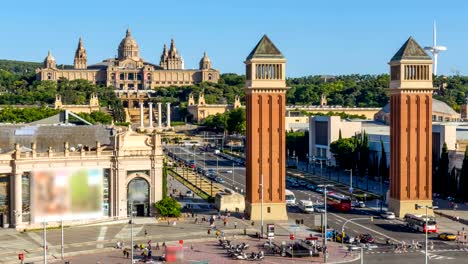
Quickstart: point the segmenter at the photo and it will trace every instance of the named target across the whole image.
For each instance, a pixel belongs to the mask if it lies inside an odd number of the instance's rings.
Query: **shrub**
[[[156,203],[155,202],[155,207],[158,211],[161,216],[166,217],[179,217],[181,214],[181,207],[179,203],[174,199],[170,197],[164,197],[164,198]]]

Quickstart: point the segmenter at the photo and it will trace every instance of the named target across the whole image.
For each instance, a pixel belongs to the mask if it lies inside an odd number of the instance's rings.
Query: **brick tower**
[[[263,220],[287,220],[287,216],[285,200],[285,180],[286,174],[285,151],[285,114],[286,92],[285,72],[286,60],[278,49],[265,34],[246,59],[246,83],[245,87],[246,99],[247,134],[246,153],[246,210],[251,220],[260,220],[263,215]]]
[[[433,91],[432,72],[432,60],[411,36],[392,58],[389,63],[390,67],[390,139],[391,145],[390,150],[391,154],[390,169],[390,191],[389,210],[394,212],[398,217],[402,217],[407,213],[424,214],[423,210],[415,210],[415,204],[432,206],[432,95]]]

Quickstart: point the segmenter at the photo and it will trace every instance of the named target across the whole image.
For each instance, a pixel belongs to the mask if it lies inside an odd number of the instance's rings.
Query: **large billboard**
[[[103,211],[102,207],[103,201],[103,168],[63,168],[61,169],[48,169],[33,171],[31,175],[31,210],[32,222],[56,221],[65,220],[75,220],[99,218],[103,216]]]

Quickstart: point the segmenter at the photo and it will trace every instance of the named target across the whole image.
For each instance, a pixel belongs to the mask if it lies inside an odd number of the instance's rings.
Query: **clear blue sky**
[[[198,67],[198,62],[205,49],[212,60],[213,66],[223,72],[244,73],[243,61],[263,34],[267,34],[288,59],[287,76],[299,76],[317,74],[383,73],[388,71],[387,62],[411,34],[423,46],[432,45],[432,23],[436,18],[438,27],[438,44],[447,46],[449,50],[439,56],[439,73],[452,75],[455,70],[468,76],[468,1],[405,1],[401,0],[383,1],[370,0],[284,1],[243,0],[227,1],[218,0],[112,1],[99,0],[63,1],[3,1],[0,10],[0,21],[1,27],[0,58],[30,61],[42,61],[50,48],[58,63],[72,64],[78,38],[82,35],[88,54],[88,63],[95,63],[115,55],[119,43],[129,25],[140,47],[142,58],[158,64],[163,44],[175,38],[177,46],[185,60],[186,68]]]

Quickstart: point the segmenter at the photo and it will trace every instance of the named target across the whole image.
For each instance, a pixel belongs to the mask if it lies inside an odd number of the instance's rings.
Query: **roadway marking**
[[[355,222],[350,221],[350,223],[358,226],[375,233],[387,238],[388,238],[395,241],[399,243],[401,243],[402,242],[396,239],[386,235],[380,232],[367,227]],[[342,219],[340,220],[346,221],[347,219],[336,214],[332,213],[329,213],[332,215],[336,217]]]
[[[433,259],[438,260],[445,259],[449,260],[454,259],[456,258],[446,256],[438,255],[431,253],[428,252],[427,254],[429,258],[429,259]],[[423,254],[425,254],[425,251],[423,250],[419,251]]]
[[[97,239],[97,241],[103,241],[105,239],[105,235],[107,231],[108,227],[107,226],[103,226],[100,228],[100,232],[99,235]],[[98,248],[103,248],[104,246],[104,245],[99,243],[95,246]]]

